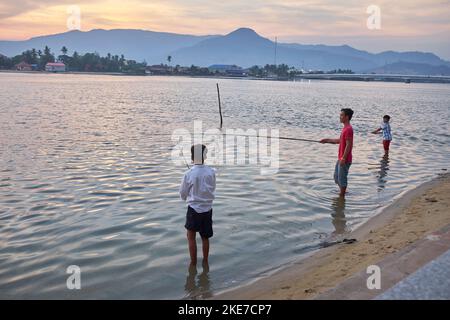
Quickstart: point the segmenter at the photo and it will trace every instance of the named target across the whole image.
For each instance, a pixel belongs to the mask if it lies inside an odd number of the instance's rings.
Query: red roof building
[[[15,65],[16,70],[21,71],[32,71],[32,66],[29,64],[23,61],[19,63],[20,64]]]

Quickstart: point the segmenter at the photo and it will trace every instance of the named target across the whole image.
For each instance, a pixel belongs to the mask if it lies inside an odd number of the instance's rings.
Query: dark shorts
[[[335,168],[334,177],[335,183],[339,185],[339,187],[347,187],[347,178],[350,166],[351,166],[351,163],[347,163],[343,166],[341,166],[339,161],[337,161],[336,164]]]
[[[212,219],[212,209],[207,212],[202,213],[198,213],[192,208],[189,205],[186,215],[186,219],[185,228],[191,231],[199,232],[202,238],[209,238],[213,236]]]

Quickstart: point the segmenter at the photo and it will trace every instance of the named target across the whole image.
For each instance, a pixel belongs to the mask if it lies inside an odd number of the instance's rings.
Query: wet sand
[[[249,285],[225,292],[214,297],[216,299],[313,299],[324,293],[355,274],[364,270],[369,266],[421,239],[429,234],[450,224],[450,174],[445,174],[407,193],[388,207],[381,213],[347,236],[347,238],[356,238],[357,242],[350,244],[339,244],[326,248],[299,262],[266,278],[262,278]]]

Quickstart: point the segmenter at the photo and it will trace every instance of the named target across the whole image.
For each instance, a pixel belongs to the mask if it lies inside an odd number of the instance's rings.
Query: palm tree
[[[44,49],[44,55],[49,56],[51,54],[50,49],[47,45],[46,45]]]
[[[62,54],[65,55],[67,54],[68,50],[64,45],[61,50]]]
[[[36,64],[38,59],[38,55],[36,49],[33,48],[31,51],[31,56],[33,65],[34,64]]]
[[[170,65],[172,58],[172,57],[170,54],[167,58],[167,60],[169,64]]]
[[[40,62],[41,66],[39,67],[43,68],[43,65],[44,67],[46,63],[50,62],[54,62],[55,60],[54,56],[51,52],[50,48],[47,46],[45,46],[44,51],[44,55],[41,57]]]

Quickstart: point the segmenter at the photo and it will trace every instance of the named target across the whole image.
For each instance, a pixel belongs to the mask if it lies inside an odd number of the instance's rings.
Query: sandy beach
[[[432,233],[450,224],[450,216],[449,212],[450,202],[450,173],[440,175],[432,181],[425,183],[417,188],[408,192],[376,216],[347,236],[347,238],[356,238],[357,242],[350,244],[339,244],[323,249],[309,257],[287,268],[265,278],[260,279],[249,285],[217,295],[214,299],[314,299],[341,283],[353,275],[412,244]]]

